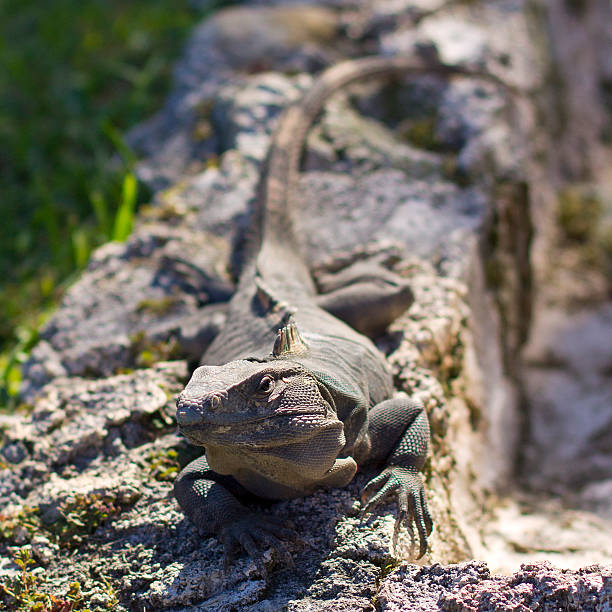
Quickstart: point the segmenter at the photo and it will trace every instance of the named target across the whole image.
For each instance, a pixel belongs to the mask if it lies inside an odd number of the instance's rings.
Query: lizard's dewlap
[[[210,468],[221,474],[230,474],[243,486],[252,493],[261,497],[272,499],[292,498],[306,495],[321,487],[333,487],[344,486],[351,481],[357,469],[357,463],[351,458],[338,458],[339,452],[345,444],[345,438],[341,427],[319,430],[310,440],[268,447],[225,446],[207,445],[207,457]]]

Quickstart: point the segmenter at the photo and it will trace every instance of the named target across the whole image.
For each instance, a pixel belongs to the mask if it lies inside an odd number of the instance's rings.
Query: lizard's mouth
[[[310,407],[304,408],[278,409],[265,416],[249,417],[241,417],[241,415],[225,415],[221,418],[216,418],[212,415],[196,413],[195,411],[179,407],[176,414],[178,423],[180,428],[199,427],[208,427],[242,425],[259,423],[285,417],[304,416],[320,417],[325,415],[327,411],[323,408],[314,408]]]
[[[214,444],[226,446],[267,447],[278,446],[291,441],[307,440],[317,433],[337,424],[343,426],[335,417],[331,418],[322,410],[314,410],[310,408],[277,411],[265,417],[239,419],[234,414],[232,419],[222,420],[218,419],[212,420],[200,417],[198,423],[188,423],[182,422],[177,410],[177,417],[180,432],[191,442],[198,445]]]

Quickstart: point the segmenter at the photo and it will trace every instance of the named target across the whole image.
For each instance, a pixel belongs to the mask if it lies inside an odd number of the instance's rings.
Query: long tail
[[[261,220],[259,253],[257,257],[257,269],[264,278],[282,277],[286,285],[288,275],[295,280],[295,287],[312,288],[312,282],[306,265],[300,255],[300,240],[297,234],[294,221],[296,212],[295,197],[301,155],[309,129],[321,111],[326,101],[334,92],[352,82],[376,77],[417,74],[460,75],[484,78],[500,85],[505,89],[512,89],[494,75],[453,65],[446,65],[409,57],[389,57],[373,56],[339,63],[324,71],[300,100],[285,110],[274,133],[267,159],[267,166],[260,189]]]

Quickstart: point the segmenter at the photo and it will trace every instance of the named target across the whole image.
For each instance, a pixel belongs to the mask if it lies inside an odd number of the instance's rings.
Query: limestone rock
[[[0,579],[10,586],[21,578],[12,559],[23,545],[35,559],[39,590],[64,599],[76,580],[89,608],[200,610],[343,610],[610,609],[609,493],[610,471],[608,440],[607,297],[600,290],[598,305],[583,316],[568,312],[567,301],[548,302],[540,291],[556,240],[539,221],[553,214],[542,202],[553,189],[541,151],[549,132],[524,92],[546,87],[547,64],[535,51],[548,43],[532,13],[542,2],[453,2],[394,0],[366,3],[337,1],[332,8],[258,3],[221,12],[197,28],[177,68],[173,92],[158,115],[129,135],[140,153],[139,176],[152,187],[154,198],[126,243],[102,246],[46,326],[25,370],[23,412],[0,416]],[[411,282],[417,300],[376,342],[388,357],[398,388],[424,402],[432,427],[432,452],[426,468],[426,485],[435,522],[430,551],[419,565],[396,563],[414,557],[413,535],[403,528],[397,550],[390,551],[395,509],[392,503],[365,520],[359,519],[359,492],[369,475],[360,473],[348,487],[271,505],[264,510],[295,524],[304,542],[288,544],[296,568],[288,568],[269,551],[264,559],[267,578],[253,561],[242,555],[225,568],[221,546],[215,538],[202,538],[182,515],[172,495],[172,482],[179,469],[200,452],[175,435],[173,403],[189,372],[224,321],[224,306],[233,290],[261,167],[276,118],[313,81],[310,73],[342,57],[372,53],[414,53],[417,48],[494,73],[518,94],[482,79],[442,79],[429,76],[358,86],[333,98],[309,137],[299,189],[301,232],[306,253],[318,281],[349,252],[379,256]],[[564,502],[517,491],[516,462],[526,441],[530,445],[523,464],[532,483],[554,483]],[[585,393],[589,398],[588,424],[577,412]],[[551,558],[572,570],[557,570],[542,560]],[[565,407],[559,397],[565,393],[574,401]],[[567,485],[584,481],[584,493]],[[543,39],[533,41],[533,23]],[[534,400],[527,414],[523,399]]]

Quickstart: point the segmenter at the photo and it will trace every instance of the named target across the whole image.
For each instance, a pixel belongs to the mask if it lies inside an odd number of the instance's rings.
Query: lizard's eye
[[[259,393],[266,394],[270,393],[274,387],[274,379],[269,376],[264,376],[259,383],[257,390]]]

